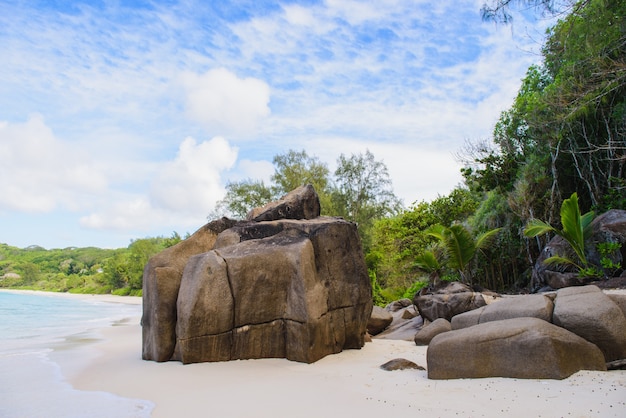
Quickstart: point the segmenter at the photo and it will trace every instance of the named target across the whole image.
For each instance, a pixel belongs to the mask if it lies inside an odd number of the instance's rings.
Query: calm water
[[[141,316],[141,305],[124,304],[68,298],[61,295],[29,294],[15,293],[0,291],[0,417],[6,418],[57,417],[148,417],[154,405],[145,401],[122,398],[109,393],[74,390],[64,378],[58,365],[52,360],[55,352],[77,343],[88,344],[98,339],[97,329],[107,326],[126,318]],[[89,360],[76,358],[77,362]]]

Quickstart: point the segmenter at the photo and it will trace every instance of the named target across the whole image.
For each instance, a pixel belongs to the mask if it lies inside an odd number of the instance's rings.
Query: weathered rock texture
[[[443,318],[440,318],[429,324],[425,326],[415,335],[414,340],[415,344],[419,346],[428,345],[432,340],[435,336],[445,332],[451,331],[451,325],[449,321]]]
[[[170,359],[174,352],[176,341],[175,331],[177,315],[177,302],[180,284],[185,266],[191,256],[211,250],[214,245],[219,233],[235,225],[236,221],[225,218],[205,225],[188,238],[152,257],[144,268],[143,281],[143,307],[142,328],[143,340],[142,357],[147,360],[166,361]]]
[[[299,187],[276,202],[272,202],[262,207],[252,209],[245,219],[255,221],[268,221],[282,219],[313,219],[320,216],[321,210],[319,198],[312,185],[308,185]]]
[[[383,308],[378,306],[373,306],[372,314],[368,322],[367,326],[367,330],[370,335],[375,335],[381,332],[391,324],[393,320],[393,316],[388,311]]]
[[[480,293],[475,292],[468,286],[459,282],[452,282],[450,283],[444,283],[444,287],[438,288],[432,291],[425,290],[415,295],[413,302],[423,318],[432,322],[439,318],[443,318],[449,321],[456,315],[479,308],[486,305],[484,298]]]
[[[582,338],[564,329],[537,318],[517,318],[484,323],[472,327],[440,334],[433,338],[428,348],[427,355],[428,378],[433,379],[444,379],[498,377],[542,379],[563,379],[580,370],[607,370],[604,357],[598,347]]]
[[[554,306],[552,298],[544,295],[526,295],[520,297],[506,298],[477,309],[454,316],[451,321],[452,329],[458,329],[465,328],[482,323],[522,317],[532,317],[542,319],[551,323]]]
[[[607,362],[626,358],[626,319],[622,311],[616,303],[598,288],[594,286],[585,286],[578,288],[568,288],[560,289],[557,293],[553,317],[554,324],[562,327],[582,337],[598,346],[603,353]]]
[[[577,273],[562,266],[548,265],[544,263],[546,259],[554,255],[567,256],[576,259],[569,244],[561,236],[556,236],[546,246],[538,258],[533,269],[531,287],[533,291],[545,288],[559,289],[565,287],[582,285],[594,280],[593,278],[579,278]],[[596,248],[597,243],[610,242],[617,242],[622,244],[621,251],[613,255],[613,262],[620,263],[624,268],[626,257],[626,210],[619,210],[615,209],[606,212],[593,220],[591,224],[592,231],[590,239],[585,243],[586,255],[589,262],[595,265],[600,266],[600,256]],[[622,271],[616,271],[615,275],[619,275]]]
[[[412,341],[416,333],[420,330],[424,323],[423,319],[416,310],[410,299],[402,299],[388,304],[384,309],[392,316],[393,320],[385,329],[385,330],[374,337],[376,339],[387,339]]]
[[[372,310],[371,289],[356,225],[338,218],[319,217],[319,210],[302,208],[311,203],[311,196],[301,199],[302,187],[281,200],[289,203],[288,214],[318,215],[311,219],[287,219],[233,223],[218,234],[212,234],[211,244],[201,251],[185,253],[185,260],[180,260],[177,253],[156,256],[158,263],[151,260],[144,275],[144,359],[162,361],[173,359],[186,363],[240,359],[279,357],[309,363],[347,348],[363,347],[366,325]],[[176,274],[166,276],[157,274],[160,267],[175,270]],[[166,307],[160,306],[166,298]]]
[[[530,295],[507,298],[482,308],[455,316],[452,320],[452,331],[446,332],[445,349],[430,349],[440,336],[432,338],[428,353],[429,365],[434,376],[450,376],[434,378],[449,378],[455,373],[447,369],[459,366],[459,377],[475,377],[487,373],[498,373],[487,376],[530,377],[520,369],[528,366],[537,377],[544,367],[546,371],[542,378],[561,378],[575,372],[574,368],[598,370],[595,366],[580,362],[575,351],[581,349],[589,355],[589,351],[566,334],[572,334],[597,348],[605,364],[626,358],[626,316],[616,301],[621,302],[621,298],[611,298],[595,286],[580,286],[561,289],[549,295]],[[523,366],[515,356],[522,356],[521,346],[528,350],[527,365]],[[544,326],[550,322],[561,330],[557,335]],[[446,365],[446,361],[452,359],[451,351],[461,355],[452,365]],[[534,324],[542,326],[540,330],[534,331],[529,327]],[[549,369],[545,361],[559,363]],[[481,350],[487,350],[489,358],[485,358],[486,354],[481,354]],[[510,322],[515,319],[535,321]],[[484,361],[494,365],[486,368]],[[532,336],[532,340],[517,335]],[[480,349],[470,348],[479,343]],[[505,331],[506,326],[512,326],[511,330]],[[572,346],[568,348],[567,341],[571,341]],[[504,367],[511,360],[512,365]],[[475,360],[468,359],[475,356]]]

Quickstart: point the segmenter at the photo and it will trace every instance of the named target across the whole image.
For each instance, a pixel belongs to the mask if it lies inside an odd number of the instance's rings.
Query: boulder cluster
[[[626,357],[626,295],[607,294],[594,285],[562,288],[557,291],[541,294],[495,297],[491,293],[480,294],[459,283],[454,283],[429,294],[417,294],[413,301],[413,308],[407,306],[404,311],[415,309],[425,323],[412,338],[417,345],[428,345],[427,354],[428,378],[436,379],[499,377],[563,379],[580,370],[607,370],[607,364],[621,364]],[[383,338],[396,321],[395,329],[416,328],[416,319],[398,321],[399,315],[393,311],[395,306],[390,305],[375,314],[379,317],[371,323],[381,324],[384,317],[389,327],[367,328]]]
[[[225,218],[207,224],[187,239],[151,258],[145,268],[143,282],[142,355],[145,360],[163,361],[176,360],[189,363],[259,358],[284,358],[309,364],[329,354],[363,346],[367,323],[372,311],[372,292],[356,225],[343,219],[320,216],[319,198],[312,186],[305,186],[295,190],[277,201],[251,211],[245,221],[236,221]]]

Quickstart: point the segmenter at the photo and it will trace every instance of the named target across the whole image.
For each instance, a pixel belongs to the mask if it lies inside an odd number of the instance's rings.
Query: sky
[[[321,159],[333,173],[338,157],[371,153],[388,168],[394,192],[406,205],[443,196],[462,183],[457,155],[467,141],[488,140],[500,113],[510,107],[528,67],[539,60],[547,20],[535,13],[515,13],[513,26],[481,21],[480,8],[484,0],[381,0],[269,1],[137,0],[0,0],[0,242],[21,248],[36,244],[48,248],[87,247],[119,248],[128,246],[133,239],[191,233],[201,227],[224,194],[226,182],[248,179],[271,181],[273,157],[293,149]]]

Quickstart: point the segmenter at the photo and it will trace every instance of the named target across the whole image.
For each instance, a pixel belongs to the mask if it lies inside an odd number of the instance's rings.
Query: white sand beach
[[[54,346],[49,356],[62,378],[63,388],[43,375],[33,385],[33,391],[46,391],[64,404],[79,403],[81,409],[72,416],[109,416],[103,405],[115,403],[119,405],[117,417],[203,417],[377,417],[404,414],[437,417],[626,417],[626,371],[596,372],[582,371],[562,381],[491,378],[487,379],[429,380],[424,370],[383,371],[379,366],[391,359],[404,358],[426,367],[426,348],[407,341],[374,340],[359,350],[348,350],[336,355],[328,356],[313,364],[304,364],[281,359],[269,359],[183,365],[178,362],[157,363],[141,360],[141,331],[139,316],[116,322],[111,326],[99,329],[85,337],[76,336]],[[117,303],[141,303],[141,298],[55,294],[59,297],[82,298],[100,298]],[[65,417],[63,408],[56,410],[50,408],[38,416]],[[19,369],[13,374],[19,378]]]
[[[378,367],[393,358],[404,358],[426,367],[426,347],[418,347],[407,341],[375,340],[360,350],[349,350],[325,358],[313,364],[304,364],[281,359],[269,359],[183,365],[177,362],[158,363],[141,360],[141,337],[140,318],[133,318],[128,321],[100,331],[101,341],[73,347],[75,354],[58,357],[62,372],[75,389],[83,391],[104,391],[128,398],[148,400],[155,404],[151,417],[156,417],[344,417],[348,416],[373,417],[407,414],[437,417],[626,417],[626,371],[596,372],[582,371],[562,381],[491,378],[487,379],[429,380],[425,371],[407,370],[388,372]],[[76,357],[89,358],[79,367],[71,364]]]

